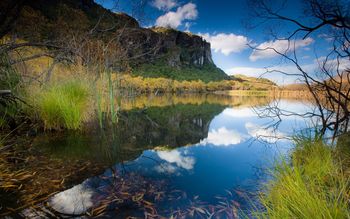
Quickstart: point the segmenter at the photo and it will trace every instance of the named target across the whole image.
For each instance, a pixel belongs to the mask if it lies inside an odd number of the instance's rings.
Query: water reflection
[[[247,136],[244,135],[233,129],[228,129],[225,127],[220,127],[222,128],[214,129],[208,132],[208,137],[200,141],[200,144],[205,145],[209,145],[207,144],[218,146],[228,146],[238,144],[247,139]]]
[[[150,107],[141,111],[137,109],[121,112],[119,123],[115,126],[109,127],[103,130],[95,128],[84,134],[78,133],[69,133],[58,135],[46,135],[38,137],[35,143],[38,149],[43,150],[52,156],[67,159],[74,159],[91,160],[95,162],[106,162],[110,165],[121,161],[135,159],[146,149],[151,149],[157,146],[164,146],[173,148],[196,143],[207,136],[210,121],[226,107],[222,105],[204,103],[200,105],[177,105],[162,107]]]
[[[208,103],[208,96],[195,104],[174,104],[158,107],[152,106],[142,109],[132,109],[123,111],[119,124],[102,132],[96,130],[79,137],[82,143],[67,144],[69,137],[61,136],[53,140],[51,136],[38,139],[38,146],[52,156],[68,159],[92,160],[96,162],[107,162],[110,167],[101,175],[92,177],[70,189],[56,195],[49,202],[51,207],[59,212],[67,214],[79,214],[88,212],[97,216],[102,212],[112,217],[156,215],[167,217],[176,214],[183,217],[189,216],[206,217],[212,216],[232,218],[237,216],[237,208],[249,210],[257,199],[251,196],[249,201],[241,191],[252,193],[258,190],[267,177],[261,170],[268,168],[282,155],[286,154],[291,147],[291,143],[284,139],[294,128],[301,128],[306,125],[296,118],[289,117],[281,123],[278,130],[266,127],[269,121],[258,117],[251,108],[251,106],[261,107],[263,102],[254,97],[249,105],[249,98],[241,98],[242,103],[232,99],[235,104],[228,103],[226,96],[220,104],[220,97],[215,98],[215,103]],[[299,103],[290,102],[287,107],[300,107]],[[275,143],[275,147],[267,147],[266,143]],[[167,102],[177,102],[166,97]],[[266,142],[253,141],[260,138]],[[192,102],[196,102],[194,97]]]
[[[68,190],[62,192],[56,195],[51,199],[50,204],[50,205],[54,207],[55,210],[61,213],[71,215],[80,215],[84,213],[92,207],[93,207],[93,190],[92,190],[87,186],[83,183],[78,185],[77,185]]]
[[[157,151],[156,153],[158,157],[162,160],[167,162],[167,164],[176,164],[177,167],[189,170],[193,169],[193,167],[195,163],[195,158],[190,156],[186,156],[186,153],[182,153],[178,150],[172,150],[170,151]]]
[[[249,135],[254,138],[256,139],[265,141],[269,143],[274,143],[279,140],[286,140],[287,136],[287,135],[277,130],[273,127],[268,127],[259,125],[249,122],[248,121],[245,125],[246,128]]]

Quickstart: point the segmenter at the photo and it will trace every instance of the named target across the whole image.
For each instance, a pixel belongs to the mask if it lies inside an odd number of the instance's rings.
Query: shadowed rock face
[[[142,151],[159,146],[166,146],[170,148],[175,148],[191,144],[196,144],[208,136],[209,125],[212,119],[224,109],[224,106],[211,104],[193,105],[190,104],[186,105],[182,105],[162,107],[151,107],[146,110],[139,110],[121,111],[120,120],[115,127],[108,127],[102,132],[96,127],[86,134],[80,135],[69,133],[57,136],[50,135],[38,137],[35,144],[41,149],[55,156],[68,158],[69,157],[106,162],[110,165],[118,161],[132,160],[139,156]],[[114,148],[118,148],[118,151],[114,151]]]
[[[165,61],[168,65],[173,67],[188,66],[202,67],[207,64],[214,65],[211,54],[210,44],[204,40],[199,36],[186,33],[172,29],[158,28],[149,29],[143,28],[124,28],[118,31],[123,32],[120,39],[121,45],[127,45],[127,49],[129,57],[140,55],[140,59],[137,60],[141,63],[148,61],[156,61],[160,60]],[[141,54],[147,54],[142,56]]]
[[[139,65],[145,63],[160,62],[169,66],[178,68],[183,67],[202,67],[207,64],[215,66],[212,59],[211,54],[210,44],[201,37],[172,29],[164,28],[141,28],[136,19],[124,13],[115,13],[97,4],[92,0],[37,0],[35,1],[25,1],[22,10],[12,33],[27,40],[37,41],[38,39],[59,40],[65,35],[70,32],[77,34],[81,33],[82,36],[93,29],[97,38],[113,42],[119,47],[123,47],[129,57],[133,57],[130,62],[134,65]],[[3,0],[5,2],[11,0]]]

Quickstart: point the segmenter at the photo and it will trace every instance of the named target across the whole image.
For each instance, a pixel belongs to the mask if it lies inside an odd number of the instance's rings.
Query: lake
[[[68,166],[70,160],[90,163],[94,170],[87,168],[84,172],[85,179],[71,182],[71,188],[56,194],[47,201],[46,207],[51,214],[63,216],[94,216],[120,218],[133,217],[141,217],[155,218],[159,217],[198,218],[235,218],[259,208],[258,193],[269,178],[268,169],[285,157],[293,147],[290,138],[294,132],[308,127],[308,122],[296,116],[284,116],[278,126],[271,126],[275,122],[270,118],[261,118],[255,113],[273,101],[265,97],[238,97],[212,94],[202,95],[181,95],[141,96],[123,100],[117,124],[110,124],[107,120],[102,128],[96,124],[90,124],[91,129],[83,133],[46,134],[38,136],[34,142],[35,147],[52,158],[65,160]],[[303,112],[312,105],[301,101],[291,100],[279,100],[280,108],[287,108],[291,111]],[[30,215],[39,213],[27,208],[23,214]]]

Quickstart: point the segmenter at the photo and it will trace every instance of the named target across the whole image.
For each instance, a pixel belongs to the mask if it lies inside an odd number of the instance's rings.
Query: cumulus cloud
[[[309,45],[315,41],[313,39],[309,37],[309,38],[298,40],[290,40],[292,41],[285,40],[281,40],[269,41],[262,43],[256,47],[258,49],[253,50],[249,58],[251,61],[255,61],[261,59],[267,59],[279,56],[274,50],[275,50],[280,53],[283,53],[290,52],[296,49],[308,46]]]
[[[177,4],[176,0],[155,0],[152,2],[152,6],[153,6],[158,9],[160,10],[167,11],[168,11],[176,6]]]
[[[190,32],[190,28],[192,24],[193,23],[187,22],[186,22],[184,26],[185,26],[185,30],[186,32]]]
[[[300,74],[299,70],[297,68],[294,64],[291,64],[287,65],[280,65],[272,66],[265,68],[253,67],[243,66],[239,66],[224,70],[229,75],[233,75],[240,74],[245,75],[251,77],[260,77],[262,76],[271,80],[280,85],[284,85],[293,83],[300,82],[301,78],[297,76],[290,76],[286,77],[284,74],[278,73],[281,72],[285,72],[291,74]],[[312,63],[310,64],[301,65],[302,69],[303,69],[307,72],[313,73],[318,67],[318,64],[314,63]],[[268,71],[273,71],[269,73],[265,73]]]
[[[169,163],[175,163],[177,166],[187,170],[192,170],[195,163],[195,159],[194,158],[189,156],[185,156],[182,154],[177,150],[173,150],[171,151],[157,151],[157,154],[159,158],[168,162]]]
[[[334,39],[334,37],[328,34],[324,33],[320,34],[319,33],[318,37],[327,41],[328,42],[332,42]]]
[[[211,130],[208,134],[208,137],[200,142],[200,144],[211,144],[217,146],[228,146],[237,144],[241,143],[244,139],[244,138],[240,133],[235,130],[230,130],[225,127],[222,127],[216,130],[215,129]]]
[[[243,66],[241,67],[237,66],[239,67],[235,67],[225,70],[225,72],[229,75],[235,75],[240,74],[251,77],[261,77],[269,79],[276,83],[280,85],[283,85],[290,84],[298,82],[300,78],[296,76],[289,76],[287,77],[284,75],[276,72],[265,74],[266,70],[265,68],[253,67],[245,67]],[[283,71],[291,73],[298,73],[298,69],[294,66],[292,65],[288,65],[286,66],[275,66],[268,68],[268,70],[272,70]]]
[[[177,171],[178,167],[172,164],[168,163],[164,164],[161,164],[155,167],[155,170],[159,173],[173,174],[177,172],[175,171]]]
[[[263,74],[267,70],[264,68],[252,67],[242,66],[238,66],[225,70],[225,71],[227,74],[232,75],[240,74],[252,77],[258,77]]]
[[[190,20],[194,20],[198,17],[198,13],[196,5],[192,3],[189,3],[182,6],[183,7],[178,7],[176,11],[175,12],[171,11],[157,18],[156,22],[156,26],[168,27],[172,28],[176,28],[182,25],[183,21]]]
[[[286,137],[286,135],[270,127],[271,128],[261,126],[259,125],[248,122],[248,123],[245,124],[246,129],[248,133],[248,134],[257,139],[259,139],[265,141],[269,143],[274,143],[278,140],[282,139]]]
[[[77,214],[77,215],[85,213],[87,210],[93,206],[92,197],[94,193],[93,192],[93,191],[86,186],[85,183],[83,183],[72,187],[72,188],[59,193],[55,195],[51,198],[49,202],[51,207],[57,211],[64,214],[70,214],[72,215]]]
[[[240,117],[238,118],[245,117],[252,117],[256,116],[256,114],[252,109],[248,107],[243,107],[245,108],[229,108],[225,109],[222,113],[223,115],[233,117],[235,118]]]
[[[323,67],[329,71],[330,73],[332,72],[336,72],[337,68],[338,68],[339,71],[343,71],[346,69],[350,68],[350,64],[347,58],[343,58],[335,59],[328,58],[324,56],[322,56],[315,59],[314,60],[315,65],[319,66],[319,68],[323,68]]]
[[[228,55],[232,53],[238,53],[248,48],[247,43],[248,45],[249,41],[247,37],[240,35],[236,35],[232,33],[229,34],[221,33],[214,35],[208,34],[210,33],[205,33],[203,34],[199,33],[205,40],[211,43],[211,48],[216,52],[220,52],[224,54],[224,55]]]

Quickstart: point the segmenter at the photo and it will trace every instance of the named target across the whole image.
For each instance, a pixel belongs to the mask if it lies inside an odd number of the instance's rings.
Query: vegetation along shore
[[[350,217],[350,6],[347,0],[270,1],[266,0],[219,1],[138,0],[127,1],[71,0],[1,0],[0,5],[0,217],[9,218],[258,218],[342,219]]]

